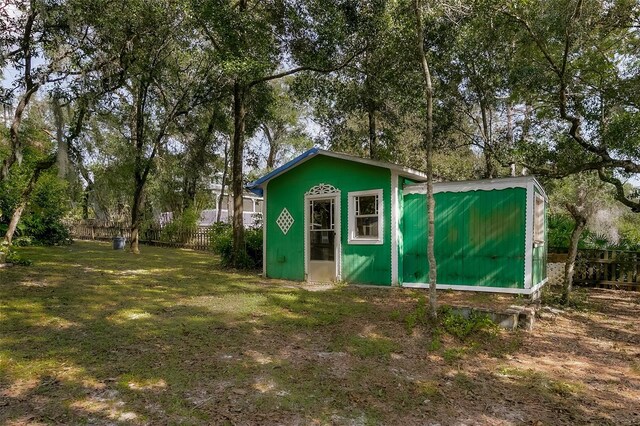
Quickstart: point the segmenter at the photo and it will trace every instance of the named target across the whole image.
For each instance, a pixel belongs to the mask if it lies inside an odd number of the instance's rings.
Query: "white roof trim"
[[[434,193],[449,192],[463,192],[483,190],[498,190],[518,187],[527,188],[532,181],[546,198],[546,195],[542,187],[533,176],[523,176],[521,177],[514,177],[491,179],[465,181],[443,182],[434,183],[433,186]],[[412,194],[426,194],[426,183],[420,183],[404,186],[403,195]]]

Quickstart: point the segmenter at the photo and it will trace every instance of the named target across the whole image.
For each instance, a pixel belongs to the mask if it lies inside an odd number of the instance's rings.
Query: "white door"
[[[339,225],[339,209],[336,208],[336,197],[324,197],[308,199],[306,208],[308,217],[307,242],[307,277],[308,281],[317,282],[332,282],[337,280],[337,261],[339,257],[339,240],[336,236],[336,230]]]

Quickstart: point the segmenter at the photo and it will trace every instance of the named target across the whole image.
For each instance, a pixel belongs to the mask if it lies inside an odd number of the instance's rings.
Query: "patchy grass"
[[[591,311],[564,313],[553,320],[541,321],[533,333],[511,333],[495,330],[480,319],[468,323],[456,318],[434,329],[426,317],[425,292],[413,290],[358,288],[341,285],[321,292],[297,283],[264,280],[257,275],[222,271],[215,256],[191,251],[145,247],[141,256],[111,250],[108,244],[80,242],[68,247],[19,249],[22,256],[34,260],[33,266],[0,269],[0,424],[426,424],[487,424],[560,423],[639,424],[640,397],[638,299],[621,292],[589,292]],[[441,303],[492,307],[520,303],[519,299],[482,294],[442,292]]]
[[[510,367],[503,367],[498,370],[500,375],[517,380],[542,395],[557,395],[563,397],[575,396],[585,388],[581,384],[556,380],[550,378],[541,372],[530,369],[522,369]]]

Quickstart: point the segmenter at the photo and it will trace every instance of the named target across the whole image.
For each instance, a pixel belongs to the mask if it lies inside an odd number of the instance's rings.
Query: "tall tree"
[[[259,100],[268,82],[306,71],[327,73],[343,68],[361,51],[345,42],[335,20],[343,17],[343,11],[339,2],[327,2],[309,1],[289,4],[275,1],[255,1],[241,0],[237,2],[218,1],[204,6],[197,15],[203,32],[216,48],[230,82],[233,120],[233,134],[230,147],[231,167],[231,189],[233,197],[233,263],[240,266],[246,257],[244,234],[242,193],[244,189],[243,172],[245,141],[247,134],[255,131],[256,118],[265,112],[265,102]],[[298,64],[280,71],[279,66],[288,60]],[[279,41],[287,39],[287,44]]]
[[[114,109],[122,121],[127,124],[125,137],[128,143],[132,163],[133,193],[131,203],[131,235],[130,248],[133,253],[139,253],[139,237],[145,186],[154,166],[156,157],[176,124],[178,117],[188,114],[195,106],[205,102],[218,87],[215,63],[209,54],[211,45],[205,40],[199,40],[186,2],[163,1],[151,4],[142,1],[112,2],[101,15],[105,16],[96,23],[96,45],[109,57],[113,51],[122,53],[119,58],[120,66],[126,71],[122,86],[101,103],[104,110]]]
[[[413,11],[415,20],[416,36],[416,48],[417,58],[421,66],[422,74],[424,81],[424,89],[423,94],[426,105],[425,117],[426,121],[425,142],[426,152],[427,198],[428,230],[427,249],[429,269],[430,316],[435,319],[437,315],[437,294],[436,290],[437,276],[437,264],[434,251],[435,231],[435,200],[433,190],[433,155],[434,145],[433,130],[434,126],[433,111],[433,106],[434,92],[431,71],[427,54],[425,50],[425,36],[423,14],[423,9],[421,0],[413,0]]]

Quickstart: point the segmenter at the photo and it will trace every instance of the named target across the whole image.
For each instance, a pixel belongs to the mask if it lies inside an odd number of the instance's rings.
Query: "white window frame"
[[[384,210],[383,189],[377,189],[373,190],[348,192],[348,204],[349,208],[348,213],[348,243],[351,244],[374,245],[382,245],[384,242],[384,225]],[[376,238],[356,237],[356,197],[360,197],[363,196],[378,196],[378,237]]]

